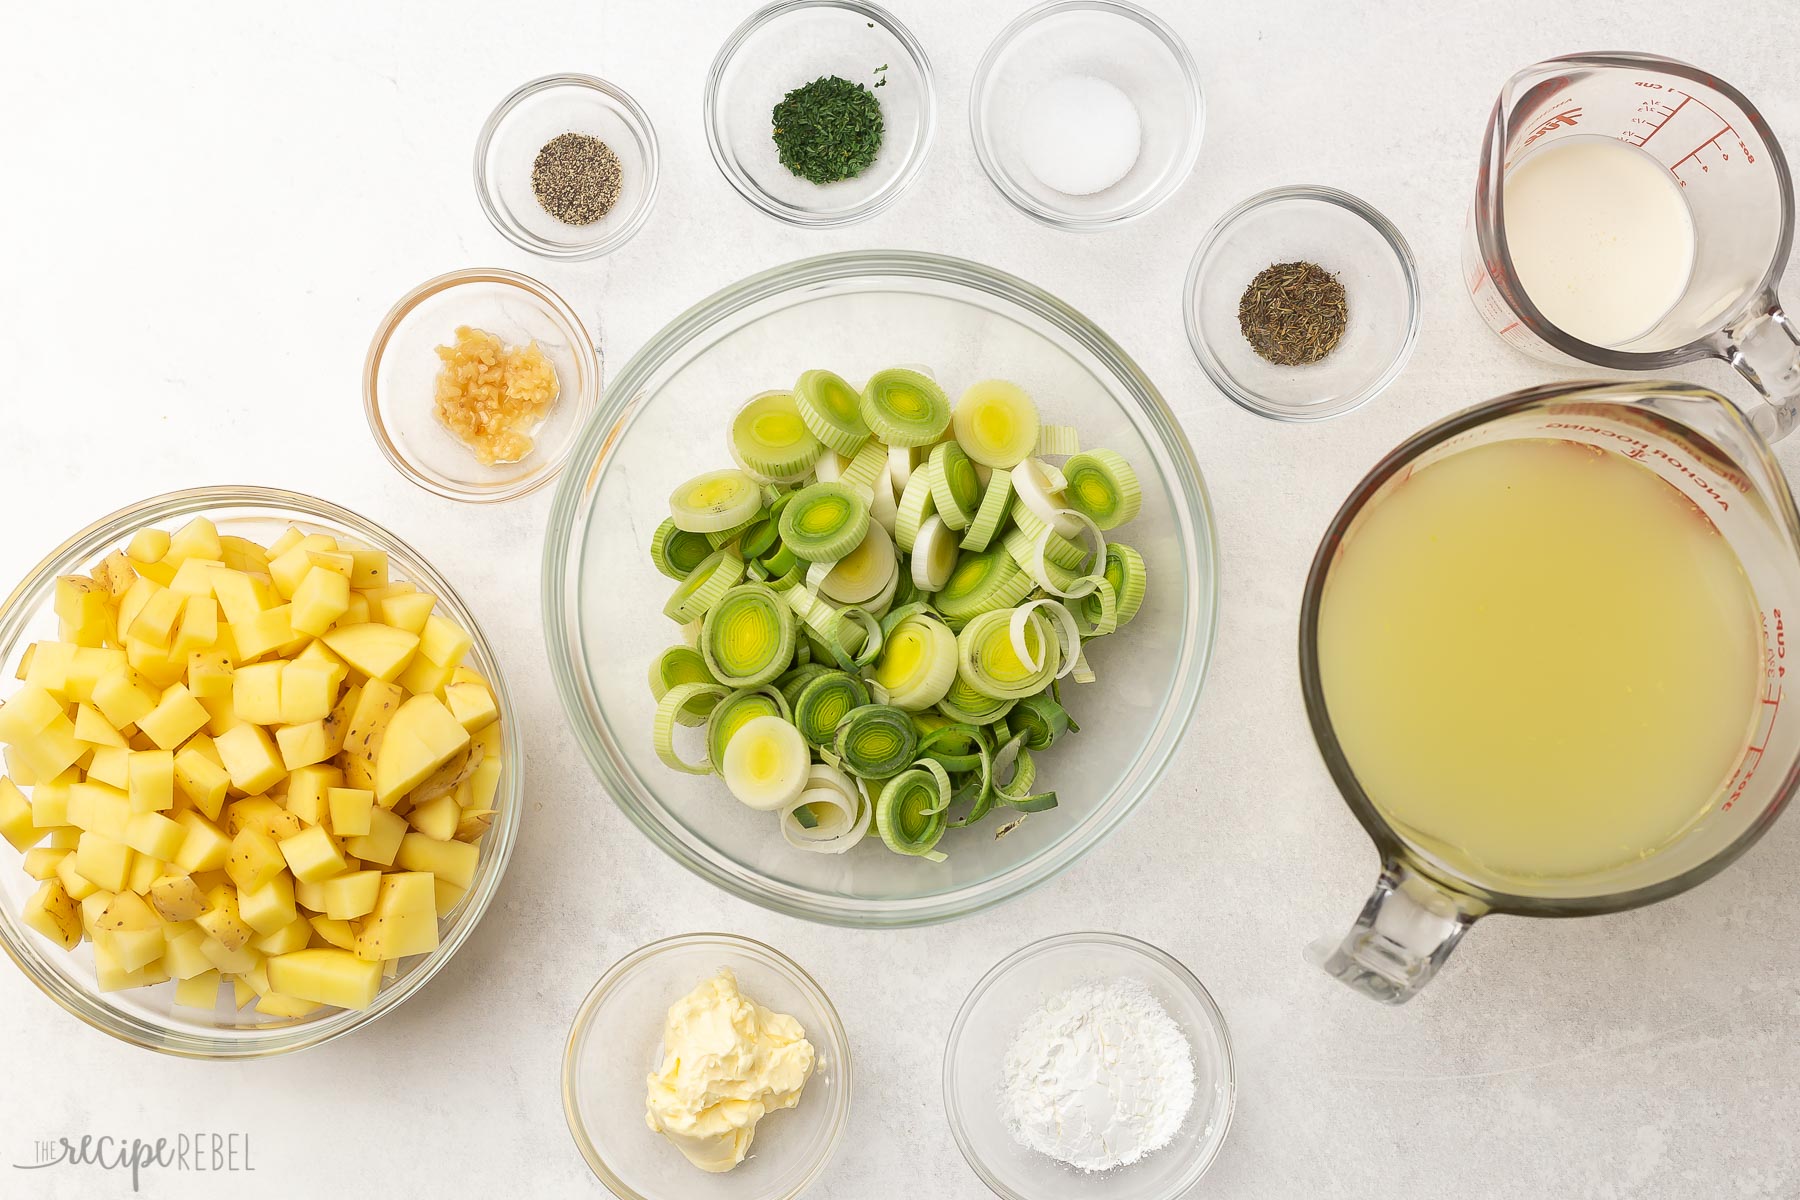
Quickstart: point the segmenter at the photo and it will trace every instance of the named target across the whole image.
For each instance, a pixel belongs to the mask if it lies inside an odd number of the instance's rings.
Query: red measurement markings
[[[1692,101],[1692,97],[1682,93],[1683,97],[1680,103],[1669,109],[1655,102],[1647,102],[1644,107],[1646,111],[1660,115],[1661,119],[1652,127],[1640,136],[1634,131],[1626,131],[1625,138],[1641,148],[1668,124],[1679,111]]]
[[[1763,616],[1763,629],[1765,644],[1765,671],[1771,682],[1761,702],[1763,710],[1755,726],[1760,741],[1747,747],[1726,799],[1721,806],[1721,811],[1729,811],[1753,781],[1773,736],[1785,691],[1780,681],[1785,677],[1785,667],[1778,661],[1785,658],[1785,621],[1781,609],[1772,611],[1775,626],[1772,638],[1769,634],[1769,614]]]

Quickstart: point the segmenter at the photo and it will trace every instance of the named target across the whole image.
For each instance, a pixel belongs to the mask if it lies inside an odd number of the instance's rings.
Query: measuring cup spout
[[[1714,349],[1756,387],[1766,403],[1749,415],[1753,426],[1770,442],[1787,435],[1800,419],[1800,332],[1772,292],[1765,292],[1739,319],[1731,323],[1713,337]]]
[[[1308,959],[1358,992],[1382,1002],[1397,1005],[1408,1001],[1432,979],[1471,924],[1488,910],[1479,900],[1450,891],[1426,877],[1402,859],[1388,860],[1374,890],[1349,934],[1338,944],[1325,939],[1308,948]]]

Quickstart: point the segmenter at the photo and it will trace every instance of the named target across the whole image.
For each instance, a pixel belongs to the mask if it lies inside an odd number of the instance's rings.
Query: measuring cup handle
[[[1386,862],[1378,883],[1348,936],[1335,945],[1327,938],[1308,948],[1308,959],[1362,994],[1388,1004],[1403,1004],[1425,986],[1443,964],[1473,921],[1487,911],[1480,902],[1444,889],[1401,860]]]
[[[1753,426],[1770,442],[1785,436],[1800,422],[1800,330],[1784,311],[1775,293],[1766,291],[1748,311],[1713,337],[1715,351],[1749,380],[1767,402],[1749,415]]]

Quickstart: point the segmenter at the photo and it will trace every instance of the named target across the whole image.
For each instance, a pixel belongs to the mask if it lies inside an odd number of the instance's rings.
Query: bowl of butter
[[[801,967],[774,949],[750,939],[724,934],[690,934],[645,945],[611,966],[587,996],[572,1026],[563,1069],[564,1108],[572,1135],[595,1175],[621,1200],[781,1200],[798,1196],[822,1175],[847,1127],[851,1085],[850,1049],[841,1021],[824,991]]]

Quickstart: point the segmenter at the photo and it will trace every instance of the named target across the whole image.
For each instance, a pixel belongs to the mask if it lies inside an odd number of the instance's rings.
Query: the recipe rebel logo
[[[192,1173],[240,1173],[255,1172],[248,1133],[182,1133],[172,1137],[160,1137],[150,1140],[134,1136],[82,1135],[78,1140],[67,1137],[33,1140],[27,1161],[14,1161],[13,1169],[25,1171],[86,1168],[110,1172],[129,1172],[133,1192],[139,1191],[144,1172],[158,1170]]]

